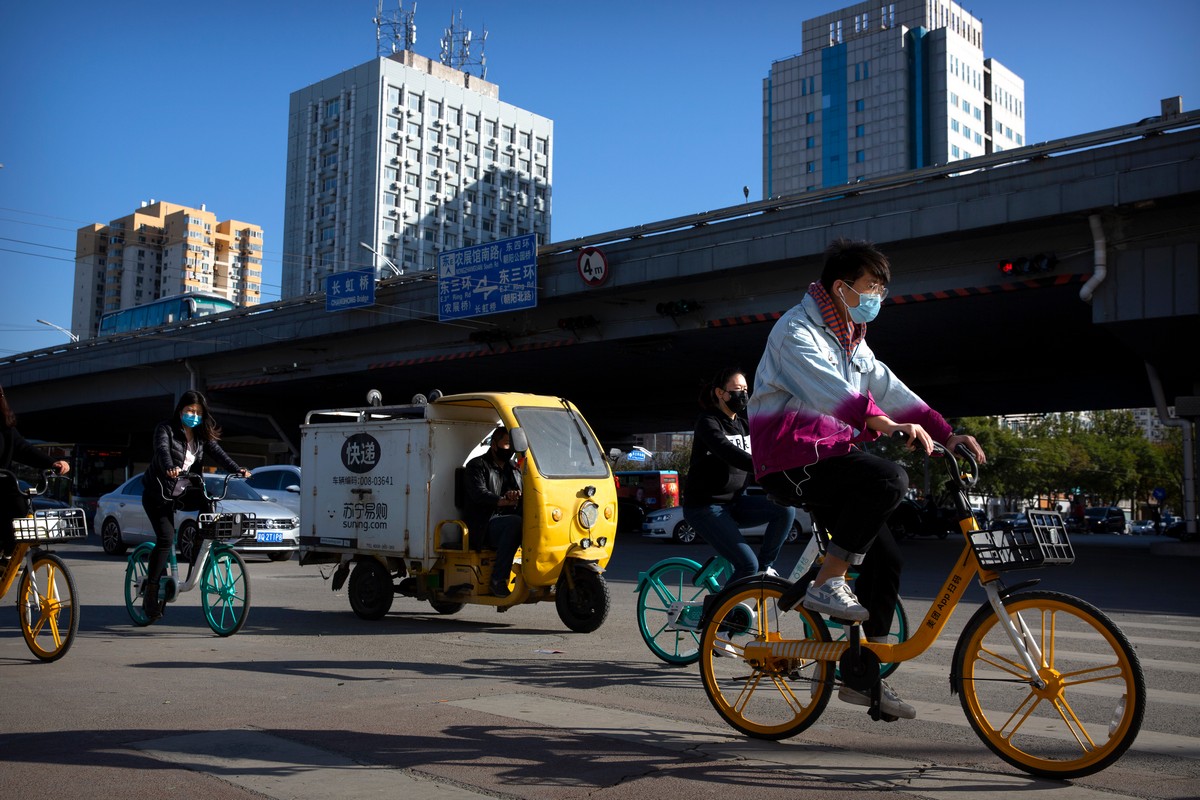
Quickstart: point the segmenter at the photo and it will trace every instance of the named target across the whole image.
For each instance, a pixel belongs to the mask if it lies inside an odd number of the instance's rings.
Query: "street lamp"
[[[364,242],[360,242],[360,246],[366,249],[382,260],[392,271],[397,276],[403,276],[403,271],[396,266],[390,259],[374,250],[372,247]]]
[[[67,335],[70,339],[72,343],[76,343],[79,341],[79,337],[71,332],[71,331],[49,321],[42,319],[37,319],[36,322],[46,325],[59,331]]]

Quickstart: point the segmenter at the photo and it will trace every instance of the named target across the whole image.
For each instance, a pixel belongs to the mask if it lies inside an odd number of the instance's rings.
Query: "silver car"
[[[263,495],[287,507],[294,515],[299,516],[301,475],[299,466],[287,465],[269,465],[253,469],[246,483]]]
[[[274,561],[287,561],[299,548],[299,518],[285,506],[264,496],[240,480],[229,481],[227,495],[217,505],[216,512],[252,514],[256,517],[257,528],[254,541],[240,541],[234,547],[242,554],[264,554]],[[142,504],[143,482],[140,472],[112,492],[100,497],[97,507],[96,517],[103,551],[112,555],[121,555],[132,545],[155,540],[155,535]],[[182,559],[190,559],[200,540],[196,511],[176,511],[177,547]],[[209,495],[220,495],[225,475],[206,474],[204,478]]]

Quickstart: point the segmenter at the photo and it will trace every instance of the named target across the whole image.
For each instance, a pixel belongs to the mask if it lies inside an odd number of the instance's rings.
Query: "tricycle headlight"
[[[588,501],[582,504],[578,513],[578,520],[581,527],[585,529],[590,529],[598,522],[600,507],[594,502]]]

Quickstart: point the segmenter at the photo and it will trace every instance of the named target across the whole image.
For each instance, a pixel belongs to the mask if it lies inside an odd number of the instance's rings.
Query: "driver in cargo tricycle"
[[[466,604],[492,605],[502,612],[518,604],[553,600],[566,627],[579,632],[595,631],[607,617],[610,595],[602,574],[612,554],[617,514],[615,483],[599,442],[575,406],[562,398],[512,393],[479,393],[415,398],[410,405],[365,407],[310,412],[302,429],[301,564],[338,563],[332,588],[339,589],[349,574],[348,596],[358,616],[375,620],[387,614],[396,593],[427,601],[441,614],[455,613]],[[491,514],[472,513],[464,463],[483,450],[498,426],[506,429],[515,458],[513,472],[520,496],[504,524],[519,532],[519,556],[505,569],[513,544],[502,536],[487,537]]]

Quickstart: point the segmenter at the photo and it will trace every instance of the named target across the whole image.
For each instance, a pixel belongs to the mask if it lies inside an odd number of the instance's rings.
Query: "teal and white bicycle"
[[[705,598],[721,591],[732,572],[732,567],[724,557],[712,556],[703,565],[686,557],[670,557],[655,564],[648,570],[639,574],[637,611],[640,634],[655,657],[671,665],[689,665],[700,660],[701,625]],[[789,582],[810,581],[824,556],[830,535],[813,514],[813,534],[794,567],[786,577]],[[909,623],[902,601],[898,598],[888,643],[898,643],[908,639]],[[850,634],[839,622],[829,622],[831,637],[835,640],[844,639]],[[881,675],[886,678],[898,665],[885,663],[881,668]]]
[[[237,476],[230,474],[225,476],[222,493],[216,497],[209,495],[205,482],[197,475],[193,480],[203,493],[205,509],[198,516],[200,544],[194,561],[190,564],[186,580],[181,585],[175,547],[171,548],[167,573],[161,579],[157,588],[162,604],[174,601],[179,594],[192,590],[199,582],[203,609],[207,623],[218,636],[226,637],[237,633],[245,623],[250,607],[250,583],[244,560],[233,548],[233,544],[244,538],[254,539],[257,519],[251,514],[215,513],[216,503],[226,495],[229,480]],[[156,543],[146,542],[137,546],[128,558],[125,581],[126,609],[135,625],[146,626],[151,622],[143,610],[144,593],[155,589],[146,585],[149,563]]]

